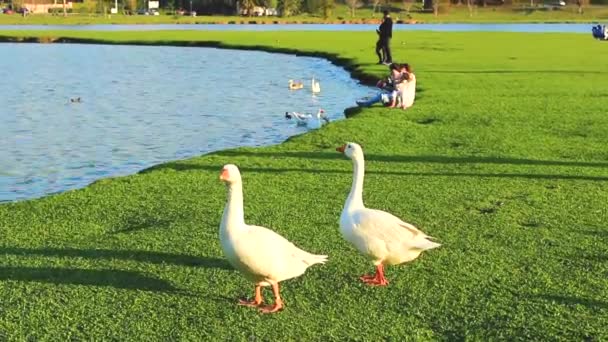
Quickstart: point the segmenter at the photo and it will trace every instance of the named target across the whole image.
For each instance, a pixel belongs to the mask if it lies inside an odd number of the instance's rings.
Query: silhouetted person
[[[390,48],[390,41],[392,37],[392,29],[393,23],[388,10],[384,10],[384,16],[383,21],[380,26],[378,31],[379,31],[381,47],[383,54],[383,61],[386,65],[392,63],[392,58]]]
[[[384,59],[382,53],[382,40],[380,36],[380,32],[378,28],[376,31],[376,32],[378,35],[378,39],[376,43],[376,46],[375,51],[377,55],[379,60],[378,64],[384,64]]]

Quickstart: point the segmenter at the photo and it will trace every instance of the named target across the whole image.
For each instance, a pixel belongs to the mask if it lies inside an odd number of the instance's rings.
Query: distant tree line
[[[392,11],[409,11],[414,5],[430,11],[441,3],[449,5],[488,6],[503,6],[547,4],[558,2],[560,0],[397,0],[393,1],[387,0],[193,0],[195,9],[200,13],[209,14],[235,14],[237,8],[251,9],[257,6],[269,8],[276,8],[281,16],[289,16],[303,13],[318,14],[327,17],[331,16],[336,5],[344,5],[349,8],[351,16],[356,16],[357,8],[369,8],[379,12],[386,8]],[[564,0],[569,4],[583,6],[587,6],[591,4],[600,5],[608,5],[608,0]],[[185,8],[181,3],[189,0],[163,0],[167,1],[175,1],[175,8]]]
[[[325,17],[331,17],[337,4],[348,7],[351,17],[355,17],[358,9],[366,7],[378,13],[387,8],[393,12],[403,11],[408,12],[413,8],[429,11],[437,12],[440,6],[465,5],[471,9],[475,6],[532,6],[555,3],[560,0],[397,0],[393,1],[389,0],[159,0],[160,8],[170,13],[179,9],[189,11],[190,7],[199,14],[206,15],[218,14],[229,15],[237,14],[237,8],[246,10],[250,16],[254,7],[275,8],[280,16],[290,16],[302,13],[316,14]],[[77,6],[79,12],[91,13],[98,12],[102,13],[114,6],[114,0],[73,0],[74,3],[81,3]],[[132,13],[140,9],[145,9],[148,0],[118,0],[119,9]],[[39,4],[50,3],[61,3],[65,0],[4,0],[5,3],[14,8],[19,8],[25,3],[35,3]],[[608,5],[608,0],[565,0],[567,4],[578,5],[580,12],[587,5]]]

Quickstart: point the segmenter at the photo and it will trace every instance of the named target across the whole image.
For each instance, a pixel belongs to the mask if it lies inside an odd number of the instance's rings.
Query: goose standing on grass
[[[415,260],[424,251],[441,246],[440,244],[430,241],[431,237],[425,234],[412,225],[403,221],[392,214],[379,210],[365,208],[362,197],[364,174],[364,155],[362,149],[358,144],[350,142],[335,149],[353,160],[354,170],[353,183],[340,218],[340,229],[344,239],[351,243],[359,251],[372,259],[376,267],[376,275],[365,275],[359,278],[368,285],[385,286],[389,283],[384,274],[384,264],[393,265]]]
[[[289,80],[288,83],[289,88],[290,90],[294,90],[303,89],[304,88],[304,84],[301,82],[294,82],[293,80]]]
[[[279,291],[279,282],[302,275],[311,265],[324,263],[328,257],[324,255],[314,255],[300,249],[277,233],[264,227],[248,225],[244,222],[244,216],[242,182],[239,170],[234,164],[228,164],[223,167],[219,179],[227,184],[227,200],[220,227],[220,239],[221,245],[228,262],[248,279],[255,283],[255,298],[251,301],[240,300],[238,304],[247,306],[260,307],[260,312],[267,313],[277,312],[283,308],[283,303]],[[272,286],[275,301],[274,305],[262,306],[263,302],[261,290],[262,286]]]
[[[320,93],[321,91],[320,84],[319,82],[315,80],[314,75],[311,81],[311,89],[313,93]]]

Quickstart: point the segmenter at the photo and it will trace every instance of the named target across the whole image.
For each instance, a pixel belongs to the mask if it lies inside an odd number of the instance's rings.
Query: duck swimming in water
[[[297,90],[302,89],[304,88],[304,84],[301,82],[294,82],[293,80],[289,80],[289,81],[288,85],[290,90]]]
[[[298,126],[306,126],[310,129],[318,129],[323,125],[323,121],[327,123],[330,122],[325,113],[324,109],[319,109],[317,113],[313,115],[311,114],[304,114],[296,112],[285,112],[285,118],[295,120]]]

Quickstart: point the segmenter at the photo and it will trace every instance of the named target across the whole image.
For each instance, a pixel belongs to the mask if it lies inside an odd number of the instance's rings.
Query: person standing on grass
[[[388,10],[384,10],[384,16],[383,21],[378,29],[380,37],[380,41],[384,59],[383,62],[386,64],[392,64],[392,58],[390,48],[390,41],[392,37],[392,31],[393,23]]]
[[[384,64],[384,58],[382,54],[383,47],[382,40],[379,29],[376,29],[376,33],[378,34],[378,39],[376,43],[376,47],[375,51],[377,55],[379,60],[378,64]]]

